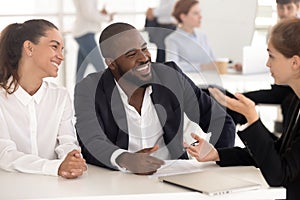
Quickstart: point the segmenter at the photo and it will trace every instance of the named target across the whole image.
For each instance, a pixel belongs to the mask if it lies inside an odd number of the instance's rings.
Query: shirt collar
[[[180,28],[177,28],[177,30],[179,33],[184,35],[193,39],[197,39],[197,35],[194,30],[192,33],[189,33]]]
[[[124,91],[115,79],[114,80],[116,85],[122,99],[125,100],[126,100],[127,104],[128,102],[128,98],[125,92]],[[151,85],[147,87],[145,93],[144,97],[145,96],[148,95],[149,97],[152,93],[152,87]]]
[[[29,95],[19,84],[17,90],[13,93],[22,104],[26,106],[27,105],[33,100],[34,101],[38,104],[40,103],[44,94],[46,90],[46,86],[47,86],[45,82],[42,82],[42,84],[36,93],[33,96]]]

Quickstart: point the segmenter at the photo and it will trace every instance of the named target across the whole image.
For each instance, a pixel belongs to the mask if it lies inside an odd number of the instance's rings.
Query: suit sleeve
[[[249,98],[257,104],[263,103],[264,104],[281,104],[284,100],[289,94],[293,93],[292,89],[288,86],[278,85],[272,85],[270,90],[260,90],[243,93],[245,96]]]
[[[260,120],[259,120],[253,124],[243,131],[238,133],[239,136],[244,143],[247,148],[257,164],[269,185],[274,186],[286,186],[290,182],[294,181],[298,177],[299,179],[300,163],[300,142],[299,129],[294,135],[290,147],[284,151],[280,156],[278,149],[276,149],[276,142],[270,137],[268,129],[264,126]]]
[[[97,88],[99,81],[101,75],[97,74],[92,74],[76,85],[75,90],[75,97],[74,101],[76,121],[76,125],[75,125],[80,145],[82,148],[82,153],[87,162],[95,165],[108,167],[111,168],[115,168],[112,164],[110,160],[112,153],[120,148],[111,143],[111,142],[107,137],[103,129],[101,124],[101,120],[98,120],[96,111],[95,106],[95,96]]]
[[[251,156],[247,148],[233,147],[235,148],[219,148],[217,149],[220,159],[220,161],[215,162],[222,167],[231,166],[248,166],[252,165],[257,166],[255,162]]]
[[[173,63],[175,69],[179,71],[182,75],[183,79],[184,99],[184,111],[190,120],[191,120],[198,124],[205,133],[211,132],[212,134],[210,141],[211,143],[220,148],[225,147],[231,147],[234,145],[235,137],[235,126],[233,120],[219,104],[204,92],[198,87],[177,67],[175,63]]]
[[[294,92],[292,90],[289,86],[277,85],[273,85],[272,84],[271,89],[265,90],[261,90],[246,92],[242,94],[245,95],[245,96],[255,102],[255,104],[277,104],[281,105],[281,108],[284,116],[285,116],[288,106],[289,106],[291,97]],[[231,116],[235,123],[236,124],[245,124],[247,121],[245,117],[239,113],[236,112],[227,108],[227,113]],[[220,89],[225,92],[227,96],[232,97],[230,98],[235,98],[233,94],[226,90],[224,91],[224,89],[218,86],[212,85],[212,87],[216,87]]]

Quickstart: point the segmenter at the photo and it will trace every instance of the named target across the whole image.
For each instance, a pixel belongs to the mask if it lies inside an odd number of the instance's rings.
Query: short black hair
[[[117,22],[119,23],[114,23],[105,28],[102,32],[99,39],[99,44],[101,52],[104,58],[106,58],[110,56],[110,52],[114,49],[114,43],[112,43],[116,40],[112,39],[109,39],[116,35],[123,32],[131,30],[136,29],[135,27],[129,24],[121,22]]]

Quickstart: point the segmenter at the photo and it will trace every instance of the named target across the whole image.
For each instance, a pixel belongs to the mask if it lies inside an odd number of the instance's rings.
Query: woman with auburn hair
[[[75,178],[82,175],[86,168],[85,160],[81,156],[77,140],[72,122],[73,113],[71,101],[66,89],[49,82],[43,80],[43,78],[50,77],[56,77],[58,72],[59,67],[64,58],[62,50],[64,46],[62,37],[55,25],[48,21],[41,19],[29,20],[23,23],[14,23],[7,26],[2,32],[0,38],[0,168],[4,170],[27,173],[51,175],[55,176],[59,175],[65,178]]]
[[[175,5],[172,14],[178,22],[178,26],[176,30],[166,37],[165,41],[166,49],[166,61],[173,61],[178,64],[181,69],[185,72],[196,72],[204,68],[205,64],[210,63],[216,59],[211,48],[208,42],[205,34],[197,29],[200,27],[202,18],[199,3],[199,1],[195,0],[179,0]]]
[[[260,120],[253,101],[241,94],[237,93],[234,98],[227,97],[219,90],[215,88],[209,89],[212,95],[223,105],[231,109],[244,115],[247,120],[247,127],[237,132],[246,147],[243,149],[238,147],[222,149],[216,149],[193,133],[193,138],[200,142],[198,146],[192,146],[186,145],[189,153],[195,157],[198,161],[215,161],[222,166],[247,165],[254,165],[260,168],[263,175],[270,186],[284,186],[287,190],[287,200],[294,200],[299,199],[300,195],[300,100],[300,19],[288,19],[280,22],[273,28],[268,45],[269,58],[266,65],[269,67],[276,84],[285,85],[289,85],[295,93],[292,99],[286,115],[287,119],[283,125],[283,132],[281,137],[275,141],[271,138],[270,133]],[[207,147],[203,153],[203,147]],[[209,145],[210,149],[206,150]]]

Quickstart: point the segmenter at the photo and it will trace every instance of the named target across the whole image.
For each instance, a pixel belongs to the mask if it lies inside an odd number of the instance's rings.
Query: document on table
[[[148,176],[152,178],[163,176],[179,174],[189,173],[202,171],[209,167],[216,166],[215,162],[210,162],[204,163],[196,161],[198,160],[193,159],[191,160],[165,160],[165,164],[160,168],[157,171],[157,172],[150,176]]]

